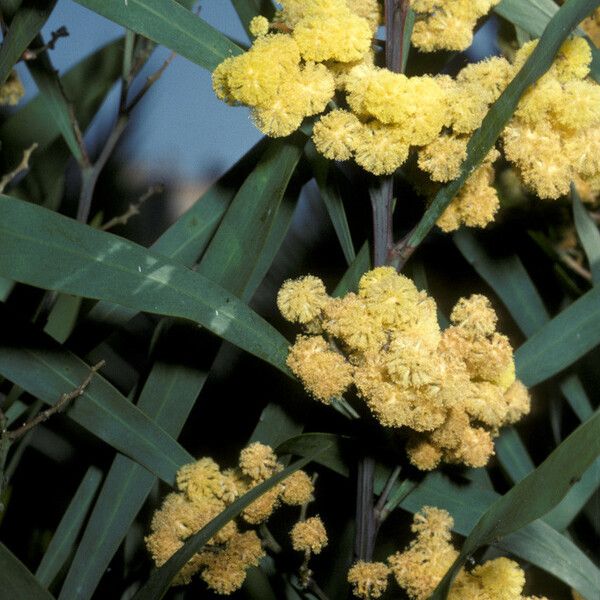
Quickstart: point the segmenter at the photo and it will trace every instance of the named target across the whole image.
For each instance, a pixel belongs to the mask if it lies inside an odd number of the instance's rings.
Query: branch
[[[39,424],[46,421],[53,415],[61,411],[73,400],[83,395],[90,383],[95,373],[105,365],[105,361],[102,360],[92,367],[91,366],[90,372],[83,382],[76,388],[70,392],[63,394],[57,402],[46,410],[38,414],[38,415],[15,430],[9,431],[6,430],[2,433],[8,438],[11,443],[18,439],[24,435]]]
[[[131,218],[140,214],[140,209],[145,202],[154,195],[162,193],[164,190],[164,185],[158,184],[159,185],[152,186],[140,197],[138,201],[134,203],[130,203],[128,208],[125,213],[111,219],[101,226],[101,230],[107,231],[118,225],[126,225]]]
[[[35,49],[26,49],[23,54],[22,59],[26,61],[34,60],[43,52],[47,50],[54,50],[56,43],[59,39],[64,37],[68,37],[70,34],[68,30],[65,26],[58,27],[58,29],[51,32],[51,37],[50,41],[44,44],[40,47]]]
[[[21,161],[15,169],[3,176],[0,180],[0,193],[3,193],[6,187],[16,176],[25,171],[29,169],[29,161],[32,154],[34,150],[38,147],[38,143],[34,143],[23,152],[23,156]]]

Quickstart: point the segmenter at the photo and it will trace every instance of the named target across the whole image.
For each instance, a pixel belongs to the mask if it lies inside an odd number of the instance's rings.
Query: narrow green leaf
[[[510,427],[503,430],[501,435],[495,441],[495,450],[501,461],[502,466],[513,483],[519,482],[535,469],[535,465],[531,459],[527,450],[521,439],[514,428]]]
[[[574,484],[600,455],[600,412],[596,412],[593,417],[581,425],[555,449],[539,467],[500,498],[489,508],[477,523],[465,541],[459,556],[432,596],[430,600],[441,600],[446,597],[454,576],[467,559],[481,546],[492,543],[509,534],[540,518],[560,502]]]
[[[315,179],[321,196],[333,225],[341,247],[348,265],[352,264],[356,257],[342,197],[333,164],[318,153],[312,143],[307,144],[306,152],[312,166]]]
[[[600,231],[595,223],[591,218],[588,212],[583,205],[575,187],[572,183],[571,190],[573,205],[574,220],[578,236],[586,254],[592,275],[594,285],[600,285]]]
[[[316,461],[328,468],[344,476],[348,477],[350,473],[343,456],[341,449],[343,444],[350,439],[339,435],[327,433],[306,433],[289,439],[277,446],[276,451],[279,454],[291,454],[305,457],[314,456],[316,451],[321,448],[327,446],[328,450],[319,454]]]
[[[270,0],[231,0],[232,3],[247,33],[250,37],[249,24],[253,17],[260,15],[264,16],[271,21],[275,11],[273,2]]]
[[[211,71],[226,58],[240,53],[241,49],[224,35],[188,10],[173,0],[130,0],[126,3],[122,0],[75,0],[80,4],[109,19],[137,33],[169,48],[182,56]]]
[[[102,472],[94,466],[90,466],[87,471],[63,516],[42,559],[35,573],[35,577],[45,588],[49,588],[56,577],[67,561],[75,546],[76,541],[94,498],[99,488],[102,478]]]
[[[284,407],[274,403],[269,403],[262,411],[258,422],[250,438],[249,442],[260,442],[275,448],[290,438],[299,435],[302,431],[304,425],[286,411]]]
[[[187,539],[183,547],[174,554],[164,565],[153,572],[145,585],[138,591],[133,600],[160,600],[168,590],[172,580],[191,557],[199,551],[206,543],[212,537],[227,523],[236,517],[250,504],[278,483],[305,466],[314,458],[329,447],[330,442],[326,442],[323,446],[317,448],[312,456],[298,460],[291,465],[251,490],[228,507],[218,516],[198,532]]]
[[[19,61],[25,51],[44,25],[55,6],[56,0],[46,2],[42,0],[24,0],[12,18],[7,32],[0,47],[0,86],[5,82],[14,64]]]
[[[283,196],[301,155],[306,139],[303,134],[298,133],[289,138],[272,141],[268,146],[256,167],[250,174],[236,195],[204,255],[198,269],[199,274],[213,281],[219,281],[220,285],[238,297],[252,274],[251,270],[245,269],[240,273],[240,267],[248,262],[248,257],[261,253],[278,211]],[[246,235],[239,235],[242,230],[246,230]]]
[[[34,60],[27,63],[28,68],[40,92],[45,97],[49,115],[53,118],[71,153],[80,164],[84,163],[86,159],[79,139],[80,131],[76,119],[76,115],[74,110],[66,96],[57,73],[50,60],[48,52],[44,51]],[[42,46],[42,39],[39,35],[35,40]]]
[[[591,417],[593,413],[593,408],[587,395],[579,378],[573,375],[570,375],[561,382],[560,387],[562,392],[567,399],[571,407],[579,419],[582,422]]]
[[[527,89],[537,81],[550,67],[560,47],[580,21],[600,5],[600,0],[571,0],[564,4],[548,23],[538,44],[525,64],[500,97],[489,110],[481,126],[473,135],[468,144],[467,157],[461,168],[461,175],[455,180],[443,187],[437,194],[407,242],[407,247],[411,249],[419,245],[472,173],[481,163],[495,143],[516,109],[520,99]]]
[[[600,287],[595,287],[576,301],[526,341],[514,354],[517,367],[517,375],[527,386],[532,386],[549,378],[572,364],[600,342]]]
[[[365,242],[361,248],[356,258],[347,270],[335,289],[332,295],[335,297],[340,297],[351,291],[357,290],[361,276],[371,268],[370,248],[368,242]]]
[[[35,286],[89,298],[102,299],[143,311],[192,320],[234,344],[268,362],[287,373],[286,361],[288,342],[279,333],[242,302],[198,273],[192,272],[157,254],[111,234],[99,231],[47,210],[6,196],[0,196],[0,275]]]
[[[53,596],[42,587],[23,563],[16,558],[4,544],[0,543],[0,596],[5,600],[27,599],[28,600],[53,600]]]
[[[167,434],[134,406],[100,375],[96,374],[80,398],[72,402],[67,414],[73,420],[104,441],[141,464],[168,483],[173,483],[177,469],[182,465],[192,460],[189,454]],[[74,355],[64,350],[47,336],[40,334],[2,307],[0,313],[3,334],[0,340],[0,373],[5,377],[47,404],[54,405],[64,394],[77,389],[90,373],[89,366]]]

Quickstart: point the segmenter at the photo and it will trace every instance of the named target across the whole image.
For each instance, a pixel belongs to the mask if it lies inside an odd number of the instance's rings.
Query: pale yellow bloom
[[[315,554],[319,554],[328,543],[328,539],[324,524],[319,516],[315,516],[299,522],[295,524],[290,533],[293,549],[297,551],[305,552]]]
[[[374,562],[356,561],[349,570],[347,579],[353,588],[353,594],[358,597],[367,600],[379,598],[384,593],[387,588],[390,571],[388,567],[383,562]]]

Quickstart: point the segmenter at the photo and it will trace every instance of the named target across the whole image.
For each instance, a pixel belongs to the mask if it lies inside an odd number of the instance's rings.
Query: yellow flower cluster
[[[422,51],[429,52],[440,50],[448,50],[461,51],[466,49],[471,45],[473,38],[473,31],[479,18],[487,14],[501,0],[410,0],[410,5],[417,15],[411,42]]]
[[[452,517],[444,510],[433,507],[423,507],[421,511],[415,514],[412,530],[417,535],[405,551],[396,553],[388,558],[388,564],[399,586],[403,588],[412,600],[425,600],[429,597],[459,554],[451,542]],[[452,586],[448,596],[448,600],[480,600],[484,599],[505,600],[548,600],[544,598],[522,595],[525,582],[525,574],[516,562],[503,557],[485,562],[470,571],[460,570]]]
[[[516,422],[529,411],[529,395],[524,386],[516,380],[512,348],[507,338],[496,331],[497,316],[485,296],[474,295],[457,303],[451,315],[453,325],[444,331],[439,328],[435,301],[424,292],[419,292],[410,280],[389,267],[379,267],[362,276],[357,294],[351,292],[342,298],[329,298],[321,281],[311,276],[285,282],[278,294],[278,307],[286,319],[303,325],[307,334],[299,336],[289,352],[287,364],[317,400],[326,403],[341,395],[353,384],[377,420],[386,427],[406,427],[412,430],[408,447],[409,458],[419,469],[430,470],[443,461],[479,467],[485,465],[494,451],[493,440],[502,426]]]
[[[506,157],[518,170],[525,185],[543,199],[556,199],[568,193],[571,180],[579,181],[595,195],[600,191],[600,86],[588,78],[592,54],[588,43],[582,38],[574,38],[563,45],[551,69],[523,97],[513,119],[505,129],[502,138]],[[516,55],[515,66],[521,66],[533,50],[537,42],[533,41],[525,45]]]
[[[17,104],[24,95],[25,91],[22,83],[16,71],[14,69],[8,77],[6,82],[0,86],[0,106],[5,105],[9,105],[13,106]]]
[[[299,128],[304,118],[323,112],[335,93],[335,80],[333,70],[338,63],[345,64],[360,60],[369,51],[374,30],[379,20],[377,0],[362,2],[339,0],[284,0],[274,23],[270,25],[264,17],[257,17],[251,21],[250,30],[257,37],[249,51],[240,56],[227,58],[213,72],[213,86],[218,98],[232,104],[238,103],[251,107],[254,123],[266,135],[277,137],[288,135]],[[270,29],[280,33],[269,33]]]
[[[170,493],[152,518],[150,534],[145,538],[147,548],[157,566],[164,564],[183,544],[186,539],[204,527],[240,496],[283,469],[271,447],[255,442],[241,451],[238,468],[222,471],[216,462],[206,457],[183,467],[177,473],[177,492]],[[254,530],[240,531],[235,521],[229,521],[183,568],[174,581],[174,585],[187,584],[197,572],[210,588],[220,594],[231,594],[243,584],[248,567],[257,566],[264,554],[261,542]],[[297,507],[311,500],[314,489],[312,482],[305,472],[297,471],[251,504],[242,513],[242,520],[251,526],[265,521],[281,502]]]

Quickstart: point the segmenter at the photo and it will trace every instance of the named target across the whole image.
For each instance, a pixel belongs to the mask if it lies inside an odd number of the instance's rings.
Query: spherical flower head
[[[409,145],[406,141],[406,134],[403,128],[393,125],[387,125],[376,120],[363,124],[356,140],[354,150],[356,163],[370,173],[377,175],[391,175],[407,160],[409,151]]]
[[[15,106],[24,95],[25,91],[24,87],[16,71],[12,70],[4,84],[0,85],[0,106],[5,105]]]
[[[504,557],[502,557],[488,561],[483,564],[476,567],[471,571],[471,576],[477,579],[482,592],[492,598],[499,600],[520,600],[525,583],[525,576],[523,571],[517,563]]]
[[[564,42],[557,55],[553,64],[552,69],[559,81],[566,82],[575,79],[583,79],[589,75],[592,58],[592,51],[590,46],[584,38],[580,37],[575,37]]]
[[[379,349],[385,341],[385,334],[377,322],[370,315],[364,302],[353,293],[349,293],[343,298],[335,299],[329,303],[325,311],[323,325],[326,332],[342,341],[351,352],[362,352],[372,349]]]
[[[508,411],[508,405],[505,399],[504,390],[499,386],[489,382],[481,381],[471,383],[472,394],[469,394],[468,398],[465,403],[465,407],[469,415],[474,419],[493,429],[498,429],[506,423]]]
[[[361,124],[357,117],[351,112],[339,108],[328,113],[322,117],[315,124],[313,130],[312,139],[319,153],[329,159],[341,161],[347,160],[352,157],[356,141],[361,131]]]
[[[293,549],[297,551],[315,554],[319,554],[328,543],[328,539],[325,527],[320,517],[316,516],[299,522],[295,524],[290,533]]]
[[[369,50],[371,43],[372,31],[368,21],[351,12],[344,3],[343,8],[331,9],[330,14],[319,12],[306,16],[297,23],[292,34],[300,49],[303,60],[320,62],[331,60],[342,62],[350,62],[358,60]]]
[[[367,20],[373,33],[374,34],[382,20],[382,12],[380,4],[377,0],[346,0],[346,3],[349,9],[355,14]]]
[[[310,116],[318,114],[324,111],[328,103],[333,97],[335,93],[335,80],[333,75],[325,65],[311,62],[307,62],[300,71],[296,88],[297,92],[304,102],[304,116]]]
[[[490,432],[480,427],[468,427],[463,432],[463,436],[458,447],[454,448],[446,453],[445,458],[448,462],[453,462],[466,465],[475,468],[485,467],[494,453],[494,444]]]
[[[386,368],[391,380],[401,387],[410,388],[441,387],[443,373],[438,355],[422,344],[418,338],[403,336],[397,336],[390,342],[385,358]]]
[[[221,498],[225,492],[225,483],[218,465],[212,459],[205,457],[191,464],[185,465],[178,470],[176,481],[178,489],[186,494],[189,499],[193,501],[201,501],[207,498]]]
[[[426,436],[418,435],[412,435],[407,445],[407,453],[410,461],[417,469],[424,471],[431,471],[437,467],[442,459],[443,454],[440,448],[430,442]]]
[[[460,168],[467,156],[467,147],[468,139],[465,137],[460,137],[445,134],[441,136],[421,149],[418,156],[418,165],[420,169],[430,174],[432,181],[441,182],[447,182],[457,178],[460,174]]]
[[[562,93],[553,100],[552,105],[552,116],[557,126],[568,130],[579,131],[591,128],[597,128],[600,123],[600,86],[596,82],[575,80],[567,82],[562,85]]]
[[[293,506],[300,506],[306,504],[312,500],[314,491],[314,486],[312,480],[306,472],[298,470],[283,481],[283,490],[281,494],[281,499],[285,504]]]
[[[202,573],[201,577],[213,591],[225,595],[229,595],[241,587],[245,579],[247,569],[253,566],[257,566],[264,554],[260,540],[255,532],[251,530],[243,533],[238,533],[230,539],[221,551],[205,554],[204,560],[206,567]]]
[[[283,466],[278,461],[273,449],[269,446],[258,442],[254,442],[242,450],[240,454],[239,464],[241,471],[255,482],[262,482],[283,469]]]
[[[399,586],[405,590],[412,600],[427,600],[437,585],[454,561],[458,554],[450,542],[449,528],[452,522],[450,515],[444,511],[429,507],[424,507],[421,512],[415,515],[413,529],[416,528],[417,537],[404,552],[398,552],[388,558],[388,564]]]
[[[352,586],[353,593],[356,597],[368,600],[378,598],[384,593],[387,588],[390,571],[388,567],[383,562],[374,562],[358,561],[352,565],[348,573],[347,580]]]
[[[326,404],[330,403],[332,399],[341,395],[352,384],[352,367],[343,356],[329,349],[327,342],[320,336],[299,336],[290,350],[287,360],[287,364],[294,374],[298,376],[307,390],[318,400]]]
[[[320,316],[322,312],[329,300],[322,279],[309,275],[293,280],[288,280],[284,282],[277,295],[277,304],[280,311],[286,320],[306,324]]]
[[[495,332],[497,323],[497,315],[493,308],[488,298],[480,294],[474,294],[467,298],[460,298],[453,309],[450,318],[453,324],[460,327],[468,335],[490,335]]]
[[[360,111],[374,117],[381,123],[400,126],[404,142],[414,145],[422,145],[431,142],[440,132],[446,119],[447,92],[439,84],[435,78],[427,76],[409,78],[402,74],[394,73],[386,69],[374,69],[370,74],[361,78],[351,90],[347,100],[354,109],[360,107]]]
[[[252,525],[257,525],[266,521],[278,507],[280,503],[280,497],[282,490],[281,485],[276,485],[253,502],[242,511],[242,518],[248,523]]]
[[[252,18],[249,25],[249,30],[252,36],[257,37],[266,35],[269,31],[269,23],[268,19],[263,16],[259,15]]]

